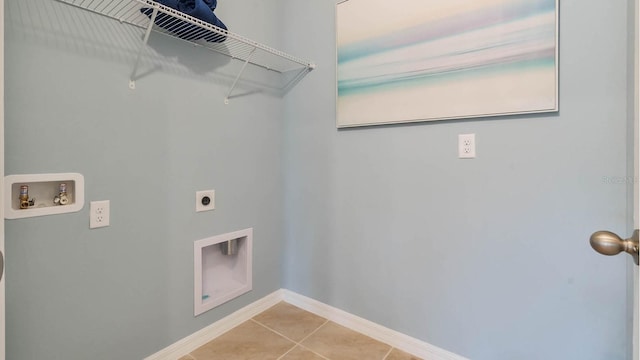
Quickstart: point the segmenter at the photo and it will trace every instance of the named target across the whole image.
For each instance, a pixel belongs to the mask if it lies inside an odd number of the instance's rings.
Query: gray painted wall
[[[286,260],[285,287],[474,360],[519,359],[571,359],[610,360],[627,358],[628,348],[626,273],[629,261],[626,257],[607,258],[596,254],[587,244],[591,232],[602,228],[627,234],[628,218],[626,208],[629,185],[623,180],[627,173],[627,134],[628,31],[627,1],[561,1],[560,12],[560,112],[556,114],[427,123],[342,130],[335,129],[335,0],[286,1],[286,48],[314,59],[319,67],[285,98],[287,126],[286,149]],[[457,159],[457,134],[476,133],[478,157],[474,160]]]
[[[165,37],[152,37],[151,48],[144,55],[136,91],[128,89],[128,79],[143,32],[51,0],[6,0],[6,174],[76,172],[85,174],[87,203],[79,213],[6,221],[7,284],[7,359],[141,359],[280,288],[283,239],[283,165],[282,98],[260,93],[234,98],[229,106],[223,104],[235,63]],[[195,240],[249,227],[254,227],[254,291],[194,319],[193,314],[193,244]],[[277,47],[279,9],[259,0],[219,3],[219,16],[237,32]],[[111,227],[88,230],[88,202],[94,200],[111,200]],[[194,208],[195,190],[216,189],[216,211],[196,214]],[[245,86],[238,89],[237,94],[255,90]]]

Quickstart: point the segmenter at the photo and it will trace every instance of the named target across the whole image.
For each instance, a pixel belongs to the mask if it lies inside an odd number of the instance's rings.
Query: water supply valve
[[[32,206],[34,206],[35,200],[36,199],[29,199],[28,190],[28,186],[26,185],[21,185],[20,188],[19,201],[20,209],[27,209]]]
[[[55,196],[53,201],[55,205],[66,205],[69,203],[69,199],[67,194],[66,183],[61,183],[59,186],[59,191],[58,195]]]

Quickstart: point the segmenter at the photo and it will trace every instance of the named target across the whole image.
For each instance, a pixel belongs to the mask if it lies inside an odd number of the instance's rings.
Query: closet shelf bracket
[[[129,85],[130,89],[135,90],[135,85],[136,75],[142,53],[147,44],[154,24],[157,17],[158,12],[158,8],[154,8],[151,16],[149,24],[147,27],[144,38],[137,55],[130,77]]]
[[[237,83],[244,71],[247,65],[255,52],[256,48],[254,48],[249,55],[246,60],[245,60],[243,65],[235,79],[227,95],[224,100],[224,104],[229,104],[229,98],[235,87]]]

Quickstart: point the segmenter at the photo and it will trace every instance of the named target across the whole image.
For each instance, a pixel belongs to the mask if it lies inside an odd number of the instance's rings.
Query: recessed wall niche
[[[194,316],[201,314],[247,292],[252,289],[252,246],[253,228],[242,230],[194,241]]]

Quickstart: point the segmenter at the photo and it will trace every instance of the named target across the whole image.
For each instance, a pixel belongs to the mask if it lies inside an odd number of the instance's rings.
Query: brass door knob
[[[616,234],[608,231],[598,231],[592,234],[590,238],[590,244],[594,250],[601,254],[610,256],[618,254],[623,251],[628,253],[633,256],[636,265],[639,265],[639,231],[635,230],[631,238],[624,240]]]

